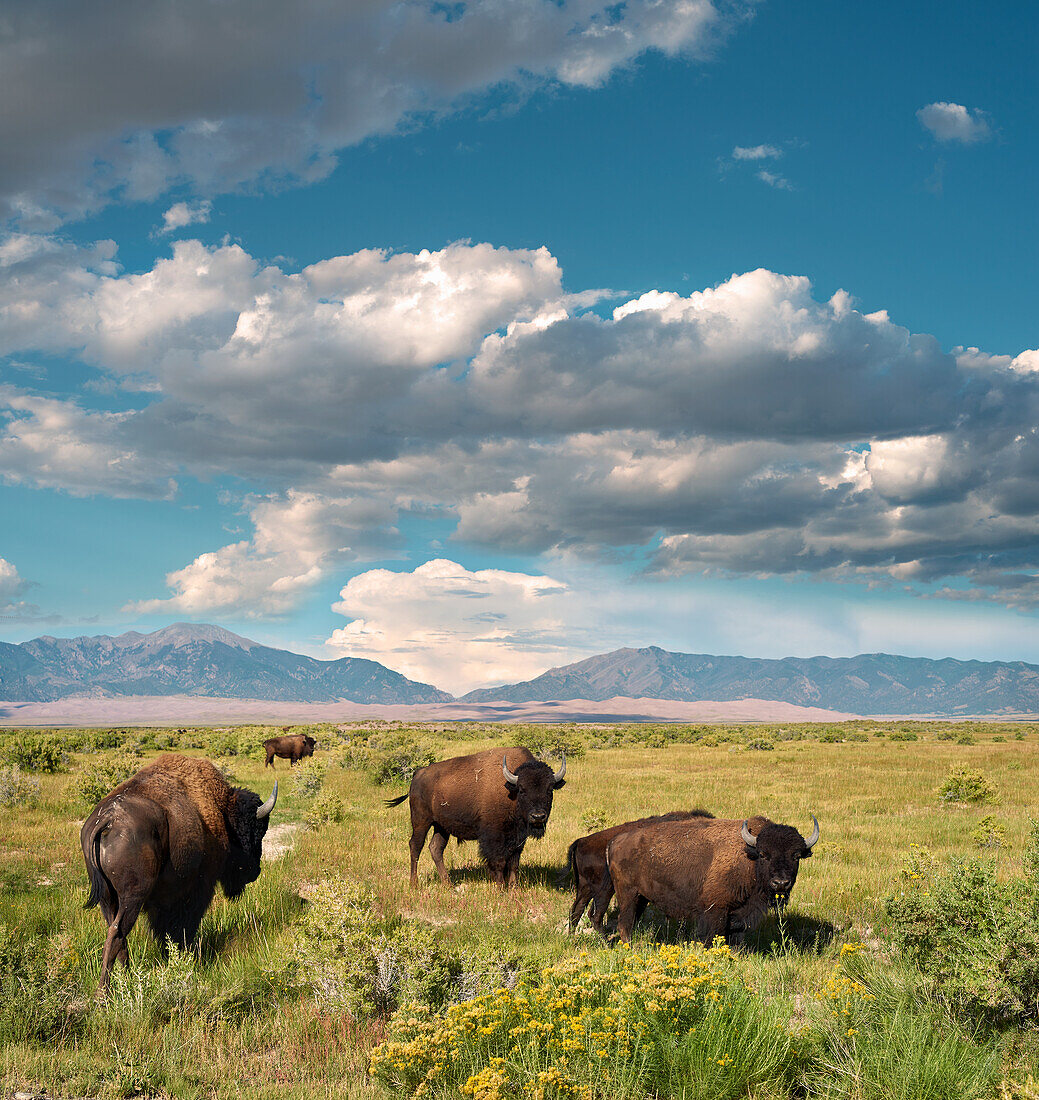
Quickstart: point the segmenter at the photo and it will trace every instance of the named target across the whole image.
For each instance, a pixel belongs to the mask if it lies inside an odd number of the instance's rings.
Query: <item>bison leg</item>
[[[593,885],[578,876],[575,900],[571,908],[569,920],[569,929],[571,933],[575,932],[580,921],[593,897],[595,890]],[[592,920],[595,920],[596,912],[593,906]]]
[[[117,960],[122,961],[124,965],[128,965],[129,961],[127,946],[127,939],[135,923],[140,911],[141,905],[139,901],[132,901],[128,904],[121,904],[110,923],[103,949],[99,990],[107,990],[109,983],[111,970]]]
[[[617,937],[621,942],[629,943],[632,930],[635,921],[639,903],[641,899],[637,891],[631,888],[618,887],[616,892],[619,911],[617,929]]]
[[[506,887],[506,861],[488,861],[488,871],[491,881],[500,888],[504,890]]]
[[[268,748],[265,767],[273,767],[273,761],[275,757],[274,751]]]
[[[697,936],[704,944],[709,946],[717,936],[725,937],[729,926],[729,910],[723,907],[712,906],[701,914],[697,922]]]
[[[420,855],[431,825],[428,823],[423,826],[417,824],[413,825],[413,832],[409,844],[411,859],[410,884],[413,889],[418,889],[417,865]]]
[[[518,867],[521,853],[517,852],[506,860],[506,888],[510,890],[516,889],[518,885]]]
[[[450,878],[444,862],[443,855],[449,840],[449,834],[438,825],[434,824],[434,832],[429,844],[429,850],[441,880],[446,885],[450,885]]]

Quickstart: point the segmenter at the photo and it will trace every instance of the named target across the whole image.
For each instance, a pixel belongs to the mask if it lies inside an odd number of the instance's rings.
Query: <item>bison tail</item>
[[[566,856],[566,865],[564,869],[557,877],[555,884],[557,889],[563,889],[572,878],[576,878],[575,857],[576,846],[578,842],[576,839],[569,847]]]
[[[83,850],[89,883],[89,893],[83,908],[89,909],[110,898],[112,893],[111,885],[100,866],[100,842],[107,822],[97,821],[89,836],[83,839]]]
[[[384,800],[384,804],[389,807],[394,807],[401,804],[409,798],[410,791],[394,799],[390,799]]]

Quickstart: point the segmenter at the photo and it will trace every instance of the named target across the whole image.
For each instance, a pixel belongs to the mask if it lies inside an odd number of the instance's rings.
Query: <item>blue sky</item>
[[[13,32],[0,46],[7,114],[0,121],[0,266],[0,639],[155,628],[176,620],[215,621],[261,640],[322,656],[363,655],[453,691],[512,679],[624,644],[767,656],[877,651],[1037,661],[1039,335],[1035,313],[1036,14],[1028,3],[928,6],[642,0],[619,6],[587,1],[325,5],[195,1],[183,4],[3,5]]]

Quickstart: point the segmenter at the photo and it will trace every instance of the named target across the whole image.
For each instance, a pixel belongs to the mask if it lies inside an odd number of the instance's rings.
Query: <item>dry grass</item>
[[[275,965],[291,951],[304,885],[333,874],[362,882],[374,890],[383,912],[400,912],[434,926],[446,942],[467,951],[494,945],[545,966],[591,944],[562,933],[572,895],[553,886],[570,841],[585,832],[580,819],[599,812],[611,823],[682,807],[702,806],[722,818],[761,813],[808,831],[812,811],[821,824],[821,841],[799,876],[786,921],[794,951],[748,956],[747,967],[772,989],[796,996],[823,981],[837,947],[846,940],[883,941],[883,898],[898,888],[899,869],[911,843],[925,843],[936,855],[973,850],[972,834],[981,816],[992,814],[1010,838],[999,856],[1009,870],[1018,867],[1034,805],[1039,738],[1013,739],[1020,726],[986,726],[974,746],[936,739],[940,724],[927,724],[915,743],[871,736],[864,742],[779,741],[774,752],[747,751],[737,744],[678,744],[666,748],[624,747],[593,751],[569,762],[565,789],[557,793],[547,837],[526,847],[518,891],[505,896],[489,886],[474,844],[447,848],[454,890],[440,886],[426,851],[420,863],[421,890],[408,890],[408,807],[386,808],[382,800],[405,789],[377,786],[361,771],[329,768],[324,787],[342,798],[346,819],[316,831],[299,831],[294,849],[270,864],[237,904],[217,900],[204,922],[199,967],[212,983]],[[43,1045],[11,1044],[0,1050],[0,1081],[6,1091],[46,1087],[50,1096],[166,1094],[221,1097],[342,1097],[359,1100],[377,1095],[365,1075],[367,1050],[383,1036],[381,1020],[356,1021],[287,991],[273,1011],[259,1011],[220,1025],[178,1017],[159,1026],[95,1011],[79,1039]],[[41,776],[41,801],[34,809],[0,808],[0,920],[21,935],[67,936],[77,953],[79,981],[86,997],[97,979],[103,931],[97,912],[81,910],[87,887],[77,833],[88,808],[75,795],[75,769],[85,758],[74,757],[71,772]],[[952,767],[964,764],[983,772],[1000,791],[996,806],[972,807],[940,803],[935,792]],[[445,729],[419,731],[441,742],[446,757],[516,740],[511,730]],[[277,822],[300,821],[307,806],[283,762]],[[272,777],[260,760],[231,759],[237,781],[267,796]],[[157,953],[141,926],[130,940],[135,965],[155,966]],[[778,935],[771,920],[760,937],[759,948]],[[652,923],[644,936],[669,933]]]

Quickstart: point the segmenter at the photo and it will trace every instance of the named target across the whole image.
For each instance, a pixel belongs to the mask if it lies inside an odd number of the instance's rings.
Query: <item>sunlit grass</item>
[[[752,987],[789,1010],[824,987],[843,942],[861,941],[887,966],[883,898],[899,888],[899,873],[911,842],[924,843],[934,854],[975,851],[973,834],[982,816],[992,815],[1008,838],[997,854],[1008,875],[1018,870],[1033,810],[1038,740],[1034,727],[977,725],[973,746],[936,738],[956,725],[861,723],[845,729],[868,735],[865,741],[819,743],[819,729],[802,730],[811,740],[784,740],[771,730],[775,751],[750,751],[742,745],[754,727],[732,731],[733,741],[594,749],[569,759],[566,786],[557,793],[546,838],[526,845],[518,890],[506,896],[489,885],[474,844],[450,845],[446,854],[454,889],[441,887],[426,851],[420,862],[420,890],[408,889],[408,807],[387,808],[382,800],[407,789],[403,784],[379,786],[363,770],[328,768],[323,788],[341,798],[345,819],[315,831],[299,830],[292,849],[265,869],[236,903],[218,897],[206,917],[191,962],[194,983],[205,991],[211,1009],[156,1020],[145,995],[94,1006],[104,928],[97,911],[81,909],[87,893],[78,829],[89,809],[77,791],[77,771],[90,757],[73,753],[67,772],[39,775],[42,797],[37,807],[0,809],[0,922],[18,936],[67,943],[74,985],[87,1009],[80,1032],[46,1043],[0,1041],[0,1081],[8,1092],[45,1086],[51,1096],[126,1096],[144,1094],[226,1097],[370,1097],[385,1095],[367,1077],[368,1052],[384,1037],[385,1020],[354,1018],[314,999],[287,966],[298,938],[307,885],[334,876],[359,882],[374,893],[379,910],[432,926],[450,949],[472,954],[494,947],[512,956],[523,974],[572,960],[583,950],[615,958],[596,938],[563,932],[571,895],[554,887],[570,841],[588,831],[581,820],[621,821],[678,808],[702,807],[723,818],[764,814],[807,831],[813,812],[821,823],[821,841],[801,870],[782,929],[771,918],[736,964]],[[902,1018],[891,1004],[892,1034],[869,1055],[837,1051],[828,1085],[817,1073],[812,1094],[866,1098],[869,1088],[839,1090],[838,1075],[861,1081],[885,1060],[934,1061],[934,1096],[958,1073],[991,1075],[991,1066],[969,1047],[919,1051],[896,1037]],[[523,729],[438,726],[419,730],[448,756],[528,740]],[[953,766],[978,769],[998,789],[998,802],[983,807],[940,802],[937,792]],[[280,795],[273,826],[302,821],[309,804],[291,770],[279,761]],[[266,797],[275,774],[258,756],[220,757],[239,782]],[[132,975],[166,965],[142,922],[131,937]],[[680,932],[651,913],[634,940],[634,951],[653,951]],[[913,728],[919,740],[901,742],[875,732]],[[596,731],[568,730],[565,735],[596,741]],[[770,1095],[759,1081],[753,1096]]]

